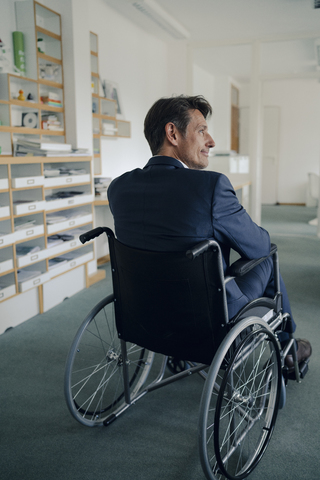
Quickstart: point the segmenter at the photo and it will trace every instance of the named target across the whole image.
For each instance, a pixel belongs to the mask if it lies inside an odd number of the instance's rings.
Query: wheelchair
[[[282,311],[277,247],[272,245],[271,254],[273,259],[275,276],[275,298],[259,298],[249,303],[232,319],[228,320],[226,285],[229,281],[248,272],[267,257],[254,260],[237,260],[224,275],[220,247],[214,240],[204,241],[186,252],[150,252],[129,247],[120,243],[108,227],[99,227],[80,236],[80,240],[84,243],[104,233],[108,236],[114,293],[99,302],[84,320],[75,337],[67,358],[64,385],[66,403],[73,417],[85,426],[108,426],[130,407],[150,392],[196,373],[204,379],[204,386],[199,410],[198,437],[200,459],[204,474],[208,480],[245,478],[253,471],[265,452],[273,432],[279,408],[284,407],[286,382],[291,378],[300,383],[308,368],[308,361],[298,365],[290,315]],[[284,364],[284,358],[289,352],[294,356],[294,372],[289,371]],[[278,336],[283,330],[289,334],[289,339],[281,346]],[[156,353],[161,360],[160,367],[154,374],[153,364]]]

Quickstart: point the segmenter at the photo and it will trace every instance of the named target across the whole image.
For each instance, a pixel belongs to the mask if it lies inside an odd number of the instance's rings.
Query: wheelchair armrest
[[[277,252],[277,247],[275,244],[271,244],[271,247],[269,255],[257,259],[249,260],[240,259],[233,263],[228,269],[226,273],[227,274],[226,279],[227,281],[227,277],[237,277],[242,276],[249,272],[252,269],[261,263],[269,257]]]
[[[82,244],[84,244],[89,241],[99,236],[104,233],[111,234],[113,235],[113,233],[109,228],[105,227],[97,227],[93,229],[80,235],[79,238]]]
[[[215,247],[219,248],[219,247],[216,241],[208,239],[208,240],[203,241],[198,244],[191,249],[186,252],[186,256],[190,259],[194,259],[195,258],[206,251],[210,248]]]

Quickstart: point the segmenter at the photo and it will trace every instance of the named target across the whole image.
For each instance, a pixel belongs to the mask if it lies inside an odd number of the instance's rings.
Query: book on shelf
[[[53,143],[47,143],[38,141],[30,141],[22,139],[18,139],[14,144],[14,156],[39,156],[48,157],[87,156],[91,155],[88,149],[81,148],[77,149],[72,149],[71,144]]]
[[[18,257],[24,256],[32,253],[36,253],[36,252],[40,251],[40,246],[29,246],[18,244],[16,247],[16,253]]]
[[[69,152],[73,149],[71,144],[59,143],[50,143],[38,141],[33,141],[24,139],[20,139],[16,142],[21,146],[28,147],[39,150],[56,151],[62,151]]]
[[[49,259],[49,265],[48,269],[50,270],[60,265],[65,264],[67,263],[67,259],[66,259],[62,257],[54,257],[56,258]]]
[[[51,93],[50,95],[50,92],[48,96],[41,96],[40,99],[41,103],[46,105],[51,106],[62,108],[62,107],[63,106],[61,101],[56,95],[56,98],[53,98],[53,94]]]
[[[23,221],[19,223],[16,223],[14,227],[14,230],[17,231],[29,228],[32,226],[34,226],[36,224],[36,220],[34,219],[30,219],[32,220]]]
[[[29,280],[38,276],[41,275],[41,271],[23,270],[19,270],[17,271],[18,275],[18,283],[21,283],[25,281]]]

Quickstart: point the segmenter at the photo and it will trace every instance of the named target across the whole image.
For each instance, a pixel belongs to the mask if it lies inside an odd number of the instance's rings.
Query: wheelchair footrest
[[[307,360],[303,361],[299,364],[299,373],[300,379],[303,379],[307,373],[309,368],[308,366],[310,359],[309,357]],[[283,375],[286,381],[289,380],[296,380],[295,371],[290,369],[287,368],[289,367],[284,367],[283,371]]]
[[[104,426],[108,426],[112,423],[117,419],[117,416],[113,414],[112,414],[104,420],[103,424]]]

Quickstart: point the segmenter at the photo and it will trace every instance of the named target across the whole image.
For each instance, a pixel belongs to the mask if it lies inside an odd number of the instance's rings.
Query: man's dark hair
[[[175,125],[182,135],[185,135],[187,127],[190,121],[190,111],[195,110],[199,110],[205,119],[212,114],[212,108],[206,99],[202,96],[189,96],[181,95],[179,96],[159,99],[150,109],[146,116],[144,124],[144,134],[150,146],[153,155],[159,154],[165,138],[165,125],[171,121]]]

